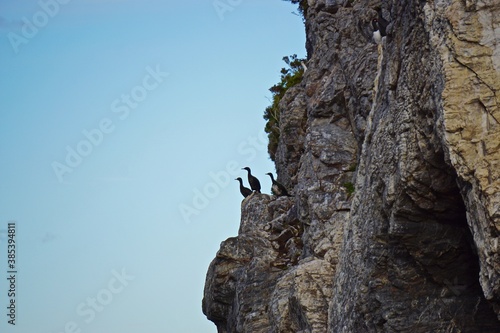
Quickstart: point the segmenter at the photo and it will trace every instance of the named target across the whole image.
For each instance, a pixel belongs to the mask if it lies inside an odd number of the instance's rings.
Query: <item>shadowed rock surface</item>
[[[500,332],[500,251],[498,239],[500,230],[500,5],[497,0],[387,1],[309,0],[305,18],[308,57],[307,68],[302,83],[289,89],[280,105],[280,138],[276,155],[276,168],[280,180],[295,196],[288,198],[255,193],[243,201],[239,236],[225,240],[208,270],[202,309],[222,332]],[[378,9],[389,22],[388,35],[379,47],[371,41],[371,20],[378,15]]]

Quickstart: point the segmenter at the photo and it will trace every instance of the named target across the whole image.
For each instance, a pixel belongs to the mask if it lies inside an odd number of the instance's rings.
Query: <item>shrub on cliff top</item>
[[[269,89],[272,94],[272,104],[266,108],[263,117],[267,122],[265,128],[266,133],[268,133],[269,142],[268,145],[268,152],[272,160],[274,161],[280,133],[279,123],[280,115],[279,103],[288,89],[293,86],[301,82],[304,71],[302,64],[303,59],[299,59],[296,54],[283,57],[283,61],[288,65],[288,68],[281,68],[281,78],[280,82],[276,84]]]

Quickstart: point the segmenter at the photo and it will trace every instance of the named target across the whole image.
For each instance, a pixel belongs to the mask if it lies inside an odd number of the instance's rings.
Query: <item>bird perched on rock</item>
[[[256,191],[256,192],[260,193],[261,186],[259,180],[251,174],[251,170],[249,167],[241,168],[248,171],[248,181],[250,185],[252,191]]]
[[[272,181],[272,185],[271,189],[273,194],[277,196],[290,196],[287,191],[285,187],[280,183],[275,180],[272,173],[267,173],[267,175],[269,175]]]
[[[388,23],[389,22],[385,20],[379,12],[379,19],[375,18],[372,20],[373,32],[373,39],[375,43],[379,44],[382,42],[382,38],[386,36],[387,35],[386,30]]]
[[[243,187],[243,183],[242,178],[239,177],[235,179],[235,180],[239,181],[240,185],[240,191],[241,193],[245,198],[253,193],[254,192],[250,189],[244,186]]]

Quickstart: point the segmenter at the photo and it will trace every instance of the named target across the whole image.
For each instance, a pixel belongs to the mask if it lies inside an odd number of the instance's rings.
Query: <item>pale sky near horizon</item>
[[[205,274],[222,241],[238,234],[241,196],[234,178],[247,176],[242,167],[250,166],[263,185],[263,192],[270,193],[270,179],[264,174],[276,170],[267,153],[263,114],[271,96],[268,88],[279,81],[283,56],[294,54],[305,57],[305,36],[302,18],[296,15],[296,6],[282,0],[194,0],[182,1],[137,0],[3,0],[0,4],[0,240],[0,333],[60,333],[65,332],[98,333],[183,333],[216,332],[216,328],[201,312]],[[8,221],[16,221],[16,326],[8,324],[9,289],[7,261]]]

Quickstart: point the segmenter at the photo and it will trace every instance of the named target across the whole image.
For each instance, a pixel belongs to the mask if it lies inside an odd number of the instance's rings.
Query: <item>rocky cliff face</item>
[[[308,67],[301,84],[290,89],[281,102],[280,140],[276,157],[278,178],[295,194],[292,198],[255,194],[242,201],[242,218],[238,236],[224,241],[208,271],[202,310],[221,332],[500,332],[500,28],[500,4],[497,0],[375,1],[309,0],[306,15]],[[390,22],[387,36],[378,47],[371,40],[371,20],[378,16],[377,10]]]

